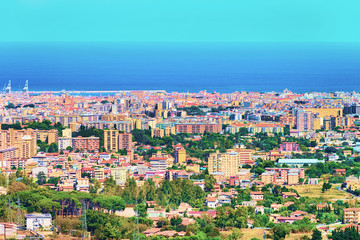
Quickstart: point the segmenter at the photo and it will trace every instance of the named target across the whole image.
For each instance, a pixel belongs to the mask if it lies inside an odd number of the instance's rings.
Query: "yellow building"
[[[175,149],[174,153],[175,157],[175,163],[182,164],[186,163],[186,150],[180,145],[181,146],[176,146]]]
[[[210,174],[218,172],[220,172],[224,173],[225,177],[228,178],[231,176],[235,176],[239,172],[239,168],[243,165],[248,161],[253,159],[252,158],[253,150],[246,149],[242,149],[238,148],[239,149],[230,149],[225,153],[211,153],[208,159],[208,169]]]
[[[200,165],[198,164],[188,164],[186,167],[186,171],[189,172],[196,172],[196,173],[200,172]]]
[[[17,141],[14,146],[17,148],[16,152],[16,156],[17,158],[28,159],[36,155],[37,146],[36,143],[36,139],[28,135],[27,135],[23,137],[22,137],[21,141]]]
[[[63,129],[62,132],[62,137],[67,138],[71,138],[72,136],[72,130],[69,128],[65,128],[67,129]]]
[[[360,221],[360,208],[345,208],[344,210],[343,208],[344,214],[344,223],[353,223],[358,224]]]
[[[103,180],[105,177],[104,169],[102,168],[98,168],[94,169],[94,178],[98,180]]]
[[[116,184],[121,185],[125,184],[127,177],[127,171],[126,167],[118,167],[114,168],[111,168],[111,175],[116,182]]]
[[[322,123],[321,118],[314,118],[313,125],[314,130],[320,130],[321,128]]]
[[[168,126],[162,129],[158,128],[152,128],[151,131],[151,136],[153,137],[157,137],[162,138],[166,136],[175,135],[176,133],[176,128],[173,126]]]
[[[322,118],[334,116],[332,117],[341,116],[343,115],[343,109],[341,108],[327,108],[323,107],[325,108],[311,108],[305,109],[312,112],[313,113],[318,115],[318,117]]]
[[[116,152],[119,150],[118,147],[119,131],[117,130],[104,130],[104,147],[106,151],[109,151]]]
[[[58,131],[55,129],[50,129],[52,130],[48,131],[47,142],[50,146],[51,143],[57,143],[58,141]]]

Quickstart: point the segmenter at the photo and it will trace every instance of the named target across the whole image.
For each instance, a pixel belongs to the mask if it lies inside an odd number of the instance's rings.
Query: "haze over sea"
[[[1,42],[0,47],[0,87],[6,84],[8,80],[12,80],[13,91],[23,87],[25,80],[29,80],[30,90],[136,90],[160,90],[184,92],[196,92],[202,90],[223,92],[246,91],[281,91],[286,88],[296,92],[319,91],[327,92],[334,91],[360,91],[360,45],[356,44],[302,43],[169,43],[108,43],[102,42],[96,43],[68,42],[56,43],[39,42],[15,43]]]

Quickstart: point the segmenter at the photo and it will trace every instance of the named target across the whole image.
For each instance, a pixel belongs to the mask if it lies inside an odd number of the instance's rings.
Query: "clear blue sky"
[[[262,41],[267,42],[271,41],[324,42],[360,42],[360,0],[339,0],[0,0],[0,41],[181,41]]]

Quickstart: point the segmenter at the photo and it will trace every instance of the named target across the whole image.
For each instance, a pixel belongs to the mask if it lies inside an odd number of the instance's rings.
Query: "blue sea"
[[[0,47],[0,87],[12,80],[13,91],[23,88],[25,80],[29,80],[29,88],[34,91],[45,90],[158,90],[185,92],[196,92],[205,89],[209,92],[216,91],[221,93],[239,91],[281,91],[286,88],[295,92],[320,91],[326,92],[335,91],[360,91],[360,45],[354,44],[304,43],[103,43],[46,43],[15,43],[1,42]]]

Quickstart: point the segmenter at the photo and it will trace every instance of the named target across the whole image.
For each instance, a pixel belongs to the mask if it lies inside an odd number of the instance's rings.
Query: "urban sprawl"
[[[360,118],[360,94],[355,92],[337,92],[327,93],[315,92],[298,94],[290,91],[261,93],[257,92],[238,92],[222,94],[215,92],[184,93],[159,91],[127,91],[105,96],[87,96],[58,92],[30,93],[27,88],[22,92],[5,92],[0,95],[0,239],[154,239],[214,240],[231,239],[310,239],[314,240],[327,239],[360,239],[358,225],[360,221]]]

